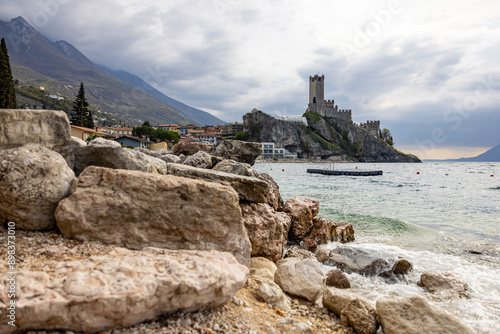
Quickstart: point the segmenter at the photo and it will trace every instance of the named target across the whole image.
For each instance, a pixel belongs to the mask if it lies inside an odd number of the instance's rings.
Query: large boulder
[[[71,134],[70,125],[67,116],[63,111],[47,110],[28,110],[0,109],[0,150],[13,148],[29,144],[38,144],[44,147],[60,152],[65,150],[67,145],[71,140]]]
[[[377,319],[377,315],[375,309],[371,304],[360,299],[356,299],[351,302],[342,310],[341,315],[341,321],[347,324],[355,330],[357,334],[376,334],[379,325]]]
[[[266,173],[260,173],[259,177],[263,180],[268,183],[269,187],[269,190],[268,203],[273,209],[277,211],[281,211],[282,207],[284,206],[284,202],[279,191],[279,187],[278,185],[270,175]]]
[[[198,152],[199,151],[206,151],[210,149],[210,146],[206,144],[199,142],[180,142],[174,146],[173,149],[173,153],[178,156],[182,154],[183,155],[187,156],[192,155]]]
[[[376,307],[378,318],[383,328],[384,334],[414,334],[429,333],[452,334],[473,334],[474,332],[468,327],[463,324],[454,316],[428,303],[421,296],[413,296],[405,298],[399,298],[399,299],[388,297],[381,298],[377,300]]]
[[[364,299],[360,296],[345,290],[332,287],[328,287],[324,289],[323,294],[322,302],[324,307],[328,309],[337,315],[341,316],[343,310],[352,302],[357,299],[369,303],[368,301]]]
[[[54,213],[59,201],[71,194],[71,188],[75,178],[73,171],[69,168],[65,160],[59,153],[38,145],[30,144],[21,147],[0,151],[0,221],[8,220],[16,223],[16,227],[20,229],[38,230],[49,229],[55,227],[55,220]]]
[[[211,308],[225,303],[240,289],[244,286],[248,276],[248,267],[241,265],[230,253],[214,251],[175,251],[150,248],[141,252],[117,248],[113,254],[101,256],[93,256],[87,259],[62,262],[49,262],[43,266],[43,272],[22,270],[16,277],[16,327],[8,325],[6,321],[0,322],[0,333],[8,334],[16,330],[57,330],[95,332],[131,326],[157,317],[163,314],[180,311],[189,312]],[[8,275],[3,273],[0,277],[0,317],[7,320],[6,308],[10,300],[7,296]]]
[[[191,166],[199,168],[206,168],[208,169],[212,167],[212,157],[207,153],[203,151],[198,151],[198,152],[192,155],[188,156],[186,160],[182,163],[185,165]]]
[[[136,150],[140,152],[162,160],[168,163],[178,163],[180,162],[180,158],[172,153],[170,150],[161,149],[155,150],[151,150],[143,148],[134,148],[134,150]]]
[[[115,169],[120,169],[133,170],[153,173],[166,174],[166,165],[165,161],[150,156],[136,150],[121,148],[120,144],[116,142],[99,139],[93,139],[88,146],[78,149],[75,153],[75,159],[74,170],[77,177],[87,166],[94,166],[105,167]]]
[[[223,140],[220,144],[213,149],[211,153],[223,157],[227,159],[231,159],[240,162],[247,163],[253,166],[257,157],[262,154],[262,147],[260,143],[239,141],[240,140]]]
[[[123,246],[134,249],[140,249],[149,246],[172,249],[210,250],[230,251],[242,264],[249,265],[251,246],[242,221],[238,195],[231,187],[199,180],[134,171],[120,170],[90,166],[80,176],[77,188],[71,196],[61,201],[56,211],[57,225],[65,237],[81,240],[95,240]]]
[[[335,222],[331,232],[332,234],[332,240],[330,241],[334,241],[344,243],[351,242],[355,240],[353,227],[350,223],[340,222]]]
[[[319,208],[319,201],[312,199],[298,196],[288,200],[285,204],[283,211],[287,213],[291,216],[292,220],[292,225],[290,231],[289,238],[296,241],[299,241],[306,237],[313,227],[313,218],[318,214]]]
[[[216,164],[212,169],[213,170],[225,172],[244,176],[255,177],[259,177],[259,173],[253,169],[249,164],[245,163],[238,162],[234,160],[230,159],[224,159]]]
[[[231,186],[238,194],[241,200],[244,200],[257,203],[266,203],[268,198],[269,187],[267,183],[261,179],[222,172],[178,164],[167,164],[167,174],[185,177],[195,179],[199,179],[227,185]]]
[[[301,297],[310,301],[314,301],[318,298],[323,287],[324,279],[324,274],[320,265],[316,260],[308,258],[304,259],[294,258],[288,258],[277,261],[276,266],[277,264],[277,270],[275,274],[275,282],[286,292],[296,296]]]
[[[460,297],[464,295],[467,287],[466,283],[453,273],[445,272],[438,273],[434,272],[427,272],[422,274],[418,285],[423,287],[431,293],[441,295]]]
[[[252,247],[252,257],[258,256],[267,258],[272,261],[276,261],[282,258],[287,241],[288,232],[291,222],[290,217],[284,213],[274,211],[268,204],[260,203],[242,203],[241,206],[244,224],[248,234]]]

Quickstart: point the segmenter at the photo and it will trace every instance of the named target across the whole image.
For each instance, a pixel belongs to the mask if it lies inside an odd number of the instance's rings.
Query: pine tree
[[[89,108],[89,104],[86,100],[85,96],[85,92],[83,82],[81,82],[80,88],[75,100],[73,104],[73,108],[72,110],[73,114],[71,120],[74,125],[93,129],[94,125],[91,112]]]
[[[0,44],[0,108],[7,109],[18,109],[17,104],[12,73],[11,69],[10,64],[9,56],[5,40],[3,37]]]

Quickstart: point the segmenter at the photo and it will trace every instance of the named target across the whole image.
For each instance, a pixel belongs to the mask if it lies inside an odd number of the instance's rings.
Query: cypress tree
[[[10,61],[6,43],[3,37],[0,44],[0,108],[7,109],[18,109],[17,104],[12,73],[10,65]]]
[[[85,95],[84,85],[82,81],[80,87],[80,88],[75,100],[73,104],[73,108],[72,110],[73,114],[71,120],[72,123],[77,126],[85,127],[93,129],[94,127],[91,110],[89,108],[89,104],[86,100]]]

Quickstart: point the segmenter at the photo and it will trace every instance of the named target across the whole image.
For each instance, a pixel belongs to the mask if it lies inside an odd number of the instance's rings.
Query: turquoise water
[[[270,174],[278,184],[284,200],[298,195],[317,199],[320,203],[320,216],[335,221],[350,222],[354,227],[357,241],[349,246],[380,253],[385,253],[413,260],[415,269],[404,281],[389,285],[379,278],[367,278],[353,275],[349,278],[355,282],[354,289],[375,299],[388,293],[397,296],[420,294],[460,317],[478,333],[500,333],[500,163],[471,163],[429,162],[420,164],[335,164],[336,170],[359,169],[385,171],[382,176],[357,177],[353,176],[329,176],[305,173],[308,168],[327,168],[328,164],[314,163],[256,163],[254,169]],[[451,299],[437,299],[415,285],[424,271],[450,271],[460,276],[469,286],[469,298]]]

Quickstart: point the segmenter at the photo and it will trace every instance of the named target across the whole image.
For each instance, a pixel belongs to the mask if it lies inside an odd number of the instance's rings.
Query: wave
[[[492,187],[488,189],[492,190],[500,190],[500,186],[496,187]]]

